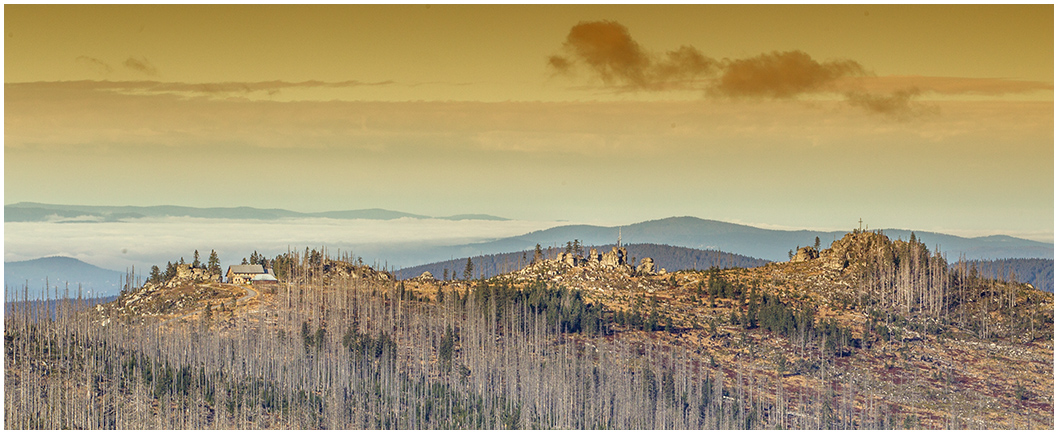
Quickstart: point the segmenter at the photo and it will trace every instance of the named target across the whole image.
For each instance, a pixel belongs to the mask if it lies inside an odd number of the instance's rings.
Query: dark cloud
[[[649,58],[631,37],[626,27],[610,20],[596,22],[582,22],[573,27],[567,36],[565,48],[579,60],[587,64],[606,84],[622,83],[640,87],[646,83],[646,72],[651,63]]]
[[[865,75],[866,71],[859,63],[849,60],[818,62],[802,51],[788,51],[767,53],[747,59],[727,60],[722,65],[723,73],[711,90],[726,96],[739,97],[790,98],[806,93],[825,91],[838,79],[850,76]]]
[[[74,60],[80,63],[86,65],[93,69],[103,73],[110,73],[112,69],[109,64],[98,59],[93,57],[85,56],[79,56]]]
[[[830,93],[844,95],[849,105],[898,119],[905,119],[926,111],[915,106],[913,100],[920,92],[916,89],[900,89],[887,94],[866,91],[850,82],[872,76],[860,63],[848,59],[820,61],[799,50],[766,53],[746,58],[717,60],[707,56],[693,46],[682,46],[678,49],[661,54],[653,54],[644,49],[633,39],[625,26],[613,21],[580,22],[571,29],[563,46],[563,53],[548,57],[548,67],[558,74],[571,74],[580,65],[607,86],[618,90],[653,91],[676,89],[696,90],[715,97],[777,99],[793,99],[803,95]]]
[[[688,46],[681,46],[678,50],[668,52],[663,60],[655,65],[656,77],[662,81],[676,81],[693,80],[703,76],[708,76],[714,73],[720,65],[717,61],[704,55],[694,47]]]
[[[158,74],[158,69],[144,57],[137,58],[131,57],[124,62],[124,66],[129,69],[143,73],[150,76],[154,76]]]
[[[626,27],[613,21],[580,22],[571,29],[563,48],[567,56],[554,55],[549,57],[548,64],[555,72],[568,73],[577,62],[584,64],[607,85],[640,90],[660,90],[679,86],[684,82],[709,74],[715,69],[717,62],[690,46],[684,46],[663,56],[655,56],[645,51],[631,37]]]
[[[686,45],[663,54],[654,54],[645,50],[633,39],[625,26],[613,21],[580,22],[571,29],[563,46],[564,55],[553,55],[548,58],[548,66],[558,73],[570,73],[577,64],[584,66],[607,86],[635,90],[700,89],[714,95],[733,97],[791,98],[802,94],[828,90],[835,81],[845,77],[866,75],[866,71],[859,63],[849,60],[819,62],[803,51],[772,52],[750,58],[718,61],[705,55],[695,47]]]

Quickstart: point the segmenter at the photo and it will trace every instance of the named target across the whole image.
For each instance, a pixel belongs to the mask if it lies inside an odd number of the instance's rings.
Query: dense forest
[[[116,302],[90,309],[76,299],[63,299],[53,315],[43,315],[43,305],[18,302],[5,320],[5,429],[553,429],[799,429],[986,428],[1011,427],[975,417],[977,404],[937,420],[920,420],[921,411],[895,404],[853,366],[859,360],[912,352],[912,337],[927,334],[1004,345],[1053,341],[1053,313],[1030,311],[1053,301],[1049,295],[988,278],[963,265],[950,265],[919,242],[892,242],[877,233],[856,233],[835,243],[820,260],[835,261],[856,284],[849,291],[829,293],[826,305],[808,296],[809,287],[776,278],[766,282],[749,275],[756,270],[712,268],[659,278],[652,284],[668,286],[716,315],[690,318],[673,308],[677,299],[636,292],[629,305],[609,306],[582,291],[543,280],[518,281],[509,277],[427,283],[397,280],[347,257],[334,261],[325,252],[291,253],[269,259],[283,283],[264,292],[254,310],[228,303],[176,322],[124,322],[110,314],[117,307],[136,303],[137,293],[129,292]],[[709,335],[731,350],[722,360],[717,350],[680,340],[695,334]],[[1013,400],[1029,409],[1042,401],[1019,383]],[[1054,406],[1041,417],[1017,417],[1016,427],[1047,425]],[[925,382],[916,376],[899,394],[918,397]],[[865,324],[852,323],[833,311],[869,313]],[[941,374],[950,392],[958,379],[951,367]],[[793,388],[785,379],[801,375],[804,384]],[[762,271],[791,273],[798,265]],[[888,373],[908,365],[894,359]],[[767,343],[781,343],[780,352],[769,350]]]
[[[747,268],[761,266],[769,262],[765,260],[716,250],[704,250],[658,244],[629,244],[623,246],[628,250],[629,260],[634,261],[646,257],[652,258],[654,263],[670,271],[683,270],[705,270],[713,267],[726,268],[738,267]],[[470,257],[475,269],[473,278],[489,278],[521,269],[530,264],[536,254],[535,250]],[[427,271],[439,279],[452,279],[461,278],[466,264],[466,258],[452,260],[401,269],[395,272],[398,277],[408,278],[418,276]],[[541,248],[541,257],[553,259],[562,252],[566,252],[566,247]],[[588,253],[590,249],[597,249],[600,253],[609,251],[612,245],[600,246],[580,246],[578,241],[576,248],[582,255]],[[569,249],[574,249],[571,241]]]

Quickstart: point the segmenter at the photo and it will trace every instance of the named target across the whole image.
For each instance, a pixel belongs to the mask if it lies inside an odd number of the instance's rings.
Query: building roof
[[[252,265],[233,265],[229,266],[228,273],[231,274],[261,274],[265,273],[263,266],[258,264]]]
[[[256,275],[251,279],[254,281],[278,281],[277,278],[270,274],[266,273],[262,274],[258,274]]]

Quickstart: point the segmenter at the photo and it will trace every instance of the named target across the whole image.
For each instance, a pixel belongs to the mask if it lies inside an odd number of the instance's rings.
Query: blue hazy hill
[[[52,299],[63,296],[62,292],[68,286],[70,290],[70,297],[76,297],[78,285],[82,288],[84,297],[99,297],[116,295],[120,293],[121,280],[125,273],[101,268],[70,257],[54,256],[30,260],[4,263],[4,277],[5,293],[13,296],[14,292],[18,292],[20,300],[24,288],[28,287],[29,299],[39,299],[43,297],[46,281]],[[60,295],[56,295],[55,287],[59,288]],[[10,300],[10,296],[4,299]]]

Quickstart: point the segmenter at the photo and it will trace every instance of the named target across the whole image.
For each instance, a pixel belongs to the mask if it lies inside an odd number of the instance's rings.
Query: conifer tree
[[[474,265],[470,257],[468,257],[467,262],[465,268],[463,272],[463,276],[464,280],[469,280],[473,277],[473,273]]]
[[[159,268],[157,265],[153,265],[149,276],[148,281],[154,283],[160,283],[162,280],[162,276]]]
[[[171,262],[167,262],[166,270],[164,276],[164,280],[167,281],[171,279],[176,277],[177,273],[177,265]]]
[[[215,250],[211,250],[211,253],[208,260],[208,269],[211,274],[220,274],[221,272],[220,266],[219,257]]]

